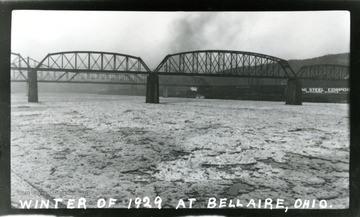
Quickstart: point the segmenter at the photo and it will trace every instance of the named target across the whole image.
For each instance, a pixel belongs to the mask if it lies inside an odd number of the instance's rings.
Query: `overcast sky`
[[[29,56],[40,61],[46,54],[54,52],[79,50],[86,51],[104,51],[122,53],[141,57],[151,68],[155,68],[167,54],[195,50],[213,49],[247,51],[266,54],[285,59],[302,59],[331,54],[349,52],[350,48],[350,13],[345,11],[283,12],[198,12],[104,12],[97,11],[23,11],[13,11],[11,52],[20,53],[25,57]]]

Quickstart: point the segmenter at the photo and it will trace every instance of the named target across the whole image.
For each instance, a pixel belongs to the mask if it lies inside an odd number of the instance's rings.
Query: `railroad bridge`
[[[338,66],[332,66],[304,67],[299,70],[297,74],[292,70],[287,61],[273,56],[250,52],[221,50],[203,50],[171,54],[167,55],[152,72],[141,58],[125,54],[104,52],[88,51],[73,51],[53,53],[48,54],[40,62],[30,58],[23,58],[20,54],[12,53],[11,69],[12,73],[11,78],[11,82],[27,82],[28,86],[28,102],[38,102],[38,82],[73,83],[96,83],[119,84],[146,85],[146,103],[159,103],[159,85],[168,86],[184,85],[185,86],[195,86],[208,85],[203,77],[225,77],[244,78],[277,79],[287,80],[286,97],[286,104],[302,105],[301,92],[301,83],[300,79],[342,79],[349,75],[348,70],[344,72],[342,67]],[[178,76],[191,78],[191,82],[179,79]]]

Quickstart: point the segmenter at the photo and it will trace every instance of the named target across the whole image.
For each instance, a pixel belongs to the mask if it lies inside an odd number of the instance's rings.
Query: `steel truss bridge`
[[[129,55],[116,53],[87,51],[76,51],[52,53],[47,55],[39,62],[30,58],[25,59],[19,54],[12,53],[11,72],[11,81],[16,82],[28,82],[30,88],[34,93],[33,101],[37,101],[37,82],[96,83],[146,85],[146,102],[155,103],[159,103],[159,85],[180,86],[204,86],[208,85],[204,77],[230,77],[247,78],[270,79],[288,79],[287,94],[287,104],[301,104],[301,87],[300,78],[318,78],[321,73],[325,75],[324,79],[330,79],[342,77],[343,73],[333,66],[330,70],[324,66],[321,72],[313,72],[313,69],[304,67],[297,74],[292,70],[287,61],[276,57],[263,54],[240,51],[214,50],[205,50],[201,51],[195,51],[172,54],[167,55],[156,68],[152,72],[141,58]],[[29,102],[32,95],[29,90]],[[186,80],[186,77],[191,78]]]
[[[341,80],[339,81],[348,80],[349,78],[349,67],[345,65],[324,64],[322,65],[310,65],[301,67],[296,75],[300,78],[298,79],[315,80]]]

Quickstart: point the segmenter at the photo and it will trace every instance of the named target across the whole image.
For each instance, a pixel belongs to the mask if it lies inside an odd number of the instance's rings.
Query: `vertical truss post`
[[[291,105],[302,105],[302,97],[301,82],[299,79],[293,78],[289,78],[291,79],[288,79],[286,90],[286,104]]]
[[[38,88],[37,75],[37,71],[33,69],[29,69],[28,74],[28,102],[38,102]]]
[[[146,103],[159,103],[159,76],[156,74],[152,73],[147,77],[146,92]]]

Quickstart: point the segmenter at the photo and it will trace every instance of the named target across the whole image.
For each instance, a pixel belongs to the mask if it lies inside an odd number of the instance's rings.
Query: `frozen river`
[[[348,208],[349,194],[349,104],[305,103],[301,106],[291,106],[281,102],[246,101],[172,98],[161,98],[161,104],[145,104],[145,97],[131,96],[85,94],[43,94],[39,93],[40,103],[28,103],[25,94],[12,94],[11,115],[11,140],[12,202],[14,206],[20,207],[20,200],[61,198],[66,199],[85,197],[90,208],[95,206],[99,198],[117,198],[116,207],[127,207],[129,199],[148,196],[152,200],[157,196],[161,197],[163,207],[175,207],[179,199],[196,198],[195,207],[205,207],[209,197],[233,199],[246,201],[270,198],[275,199],[284,199],[284,204],[291,208],[296,199],[326,200],[329,208]]]

